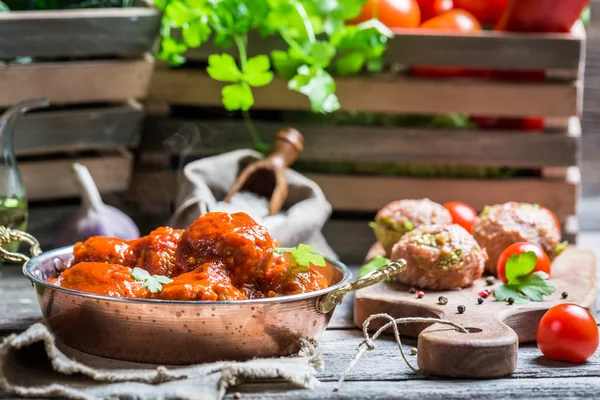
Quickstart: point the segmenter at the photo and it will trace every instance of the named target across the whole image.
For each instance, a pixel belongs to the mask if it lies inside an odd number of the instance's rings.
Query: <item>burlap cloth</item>
[[[317,184],[289,168],[285,174],[288,181],[288,196],[282,212],[274,216],[263,215],[257,210],[241,206],[238,210],[248,213],[260,224],[266,227],[272,236],[284,247],[294,247],[301,243],[311,245],[330,258],[338,259],[320,232],[331,214],[332,208]],[[185,228],[201,215],[212,210],[225,211],[221,202],[235,182],[243,167],[255,160],[263,158],[260,153],[250,150],[239,150],[191,162],[185,166],[180,180],[175,213],[170,223],[172,227]],[[226,212],[236,211],[227,207]]]
[[[40,398],[99,399],[174,399],[207,400],[221,399],[229,388],[242,382],[261,381],[284,381],[295,387],[310,388],[319,382],[314,376],[315,369],[322,368],[322,359],[314,342],[306,340],[297,357],[258,359],[245,362],[220,362],[200,365],[169,367],[125,362],[97,357],[79,352],[58,343],[45,325],[38,323],[19,335],[12,335],[6,338],[0,348],[0,389],[16,395]]]

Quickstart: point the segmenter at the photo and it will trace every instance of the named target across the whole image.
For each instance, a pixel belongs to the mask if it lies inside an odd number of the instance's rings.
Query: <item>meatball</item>
[[[158,298],[169,300],[184,300],[188,301],[192,300],[209,301],[234,300],[244,300],[249,298],[239,290],[233,286],[227,270],[223,264],[218,262],[214,262],[204,264],[192,271],[178,276],[174,278],[172,283],[163,286],[162,291],[158,294]]]
[[[282,296],[298,294],[320,290],[328,287],[330,282],[319,272],[318,268],[311,267],[305,272],[293,272],[289,271],[289,259],[283,255],[274,255],[272,261],[265,270],[264,279],[264,284],[261,285],[261,297],[267,297]],[[253,297],[258,297],[256,293]]]
[[[391,260],[405,259],[407,263],[406,270],[396,275],[395,280],[413,287],[437,290],[445,290],[470,286],[474,281],[482,276],[487,258],[486,251],[481,248],[470,234],[459,225],[423,225],[405,234],[393,247]]]
[[[175,255],[178,242],[184,230],[179,230],[168,227],[161,227],[154,230],[148,235],[130,242],[131,245],[137,258],[136,266],[146,270],[152,275],[163,275],[169,277],[176,276],[175,265]]]
[[[83,262],[103,263],[112,264],[117,264],[129,267],[135,267],[137,262],[137,257],[133,248],[130,243],[121,239],[99,236],[88,238],[85,242],[79,242],[74,245],[73,254],[73,265]]]
[[[264,269],[272,256],[272,250],[275,245],[274,241],[264,227],[257,224],[251,217],[244,213],[231,214],[219,212],[212,212],[201,216],[184,231],[177,247],[175,267],[175,275],[191,271],[203,264],[217,261],[223,263],[230,272],[232,281],[235,286],[254,283],[263,277]]]
[[[374,229],[377,239],[382,245],[389,256],[392,248],[406,232],[410,231],[422,225],[443,225],[452,224],[452,217],[449,211],[439,204],[427,199],[422,199],[418,200],[402,200],[391,202],[380,210],[375,217],[375,221],[372,225]]]
[[[66,288],[86,292],[115,297],[143,298],[149,295],[148,289],[142,287],[143,281],[136,281],[131,277],[132,269],[121,265],[103,263],[101,262],[81,262],[62,272],[58,278],[51,278],[47,282]]]
[[[561,236],[560,232],[553,217],[548,213],[541,210],[539,206],[525,203],[509,202],[486,208],[476,220],[473,227],[472,234],[481,247],[485,248],[489,257],[485,268],[492,273],[496,273],[498,260],[502,252],[513,243],[522,242],[528,242],[539,246],[545,251],[551,260],[558,254]]]

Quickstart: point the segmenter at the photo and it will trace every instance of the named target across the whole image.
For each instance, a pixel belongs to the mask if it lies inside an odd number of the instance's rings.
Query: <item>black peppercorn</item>
[[[486,284],[491,286],[492,285],[495,283],[495,279],[494,276],[488,276],[486,279]]]
[[[567,292],[563,292],[561,295],[563,299],[566,299],[568,297],[568,293]]]
[[[482,297],[478,297],[477,302],[479,304],[483,304],[484,300]]]
[[[461,314],[465,312],[466,311],[466,307],[463,305],[459,305],[457,308],[458,313]]]
[[[409,291],[409,293],[413,294],[416,293],[417,290],[414,288],[410,288]]]
[[[510,305],[514,304],[515,301],[513,297],[509,297],[507,300],[508,304]]]
[[[448,299],[444,296],[439,296],[438,300],[438,304],[442,305],[446,305],[448,303]]]

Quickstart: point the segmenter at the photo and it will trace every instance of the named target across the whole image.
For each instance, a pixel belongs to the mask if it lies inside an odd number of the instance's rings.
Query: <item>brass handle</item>
[[[342,302],[343,298],[347,293],[367,287],[380,282],[389,277],[406,269],[407,263],[403,258],[390,263],[385,266],[374,271],[366,275],[354,282],[345,285],[325,295],[318,300],[316,306],[318,311],[325,313],[329,312]]]
[[[3,226],[0,226],[0,244],[9,244],[14,241],[26,242],[30,247],[30,252],[33,257],[40,255],[42,252],[40,248],[40,245],[36,238],[25,232],[7,227]],[[0,247],[0,259],[16,263],[24,263],[29,261],[29,257],[21,253],[8,251],[1,246]]]

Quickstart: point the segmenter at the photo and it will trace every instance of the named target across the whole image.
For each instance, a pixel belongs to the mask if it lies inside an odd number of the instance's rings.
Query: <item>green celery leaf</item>
[[[514,254],[510,256],[506,263],[506,277],[509,284],[511,284],[516,281],[518,277],[527,275],[534,270],[537,261],[537,257],[535,253],[530,251],[531,252],[522,253],[519,255]]]
[[[239,82],[242,77],[242,73],[239,69],[234,58],[228,54],[211,54],[208,59],[208,64],[207,71],[210,77],[218,81],[227,82]]]
[[[497,301],[507,301],[511,297],[514,299],[515,303],[520,304],[527,303],[528,299],[521,293],[517,285],[510,285],[504,284],[497,287],[494,291],[494,296]]]
[[[366,61],[366,57],[364,53],[360,52],[352,52],[347,54],[346,54],[335,61],[335,70],[338,75],[342,76],[346,76],[358,74],[362,69]]]
[[[358,273],[358,280],[364,276],[385,266],[391,262],[387,257],[381,255],[377,255],[371,260],[366,264],[361,267]]]
[[[151,276],[146,270],[136,267],[132,270],[131,278],[137,281],[142,281],[147,279],[151,277]]]
[[[162,285],[156,280],[151,277],[144,281],[143,287],[148,288],[151,293],[157,293],[161,291],[162,289]]]
[[[271,82],[273,78],[273,74],[270,70],[270,63],[269,58],[265,55],[259,55],[248,59],[244,73],[244,80],[250,85],[256,87],[267,85]]]
[[[225,107],[229,111],[238,111],[236,110],[248,111],[254,103],[254,99],[251,88],[248,84],[242,82],[242,83],[233,84],[224,86],[222,90],[222,101]]]
[[[325,259],[323,255],[317,251],[314,247],[303,244],[300,244],[294,252],[292,252],[295,261],[297,265],[307,267],[311,265],[323,267],[327,264]]]
[[[194,16],[193,10],[187,7],[185,3],[181,1],[170,1],[165,8],[165,18],[169,19],[169,24],[173,27],[182,27],[191,20]]]

